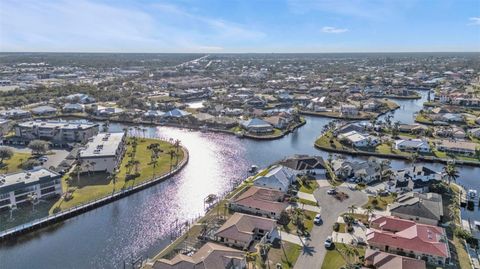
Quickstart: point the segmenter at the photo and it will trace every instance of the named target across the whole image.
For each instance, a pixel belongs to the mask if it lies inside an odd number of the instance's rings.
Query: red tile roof
[[[365,255],[365,261],[367,266],[372,265],[377,269],[425,269],[426,265],[425,261],[397,255],[380,251],[378,250],[367,249]]]
[[[367,229],[367,241],[369,244],[374,243],[374,244],[387,245],[391,248],[401,248],[407,251],[412,251],[443,257],[448,257],[450,256],[447,243],[446,243],[446,235],[444,229],[440,227],[422,224],[418,224],[413,221],[390,217],[381,216],[371,221],[371,229]]]

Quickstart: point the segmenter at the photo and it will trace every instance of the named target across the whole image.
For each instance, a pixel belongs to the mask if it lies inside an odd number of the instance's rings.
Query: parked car
[[[336,189],[332,189],[334,188],[330,189],[326,192],[328,193],[326,194],[333,195],[337,193]]]
[[[331,236],[327,237],[327,238],[324,243],[325,248],[331,248],[333,244],[333,241]]]
[[[44,163],[48,161],[48,157],[46,156],[42,156],[38,158],[38,162],[39,161],[42,163]]]
[[[322,223],[321,214],[317,214],[314,219],[314,224],[318,224],[317,225]]]

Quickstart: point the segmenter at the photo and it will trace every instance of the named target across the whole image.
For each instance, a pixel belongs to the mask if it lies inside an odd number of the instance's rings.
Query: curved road
[[[333,230],[332,226],[336,221],[339,215],[348,211],[348,206],[355,205],[359,208],[368,201],[367,195],[363,191],[354,190],[344,187],[337,187],[337,191],[346,192],[350,197],[342,202],[341,202],[332,196],[327,194],[327,190],[332,187],[322,187],[317,189],[314,194],[321,208],[321,212],[323,223],[319,226],[315,226],[312,230],[310,239],[306,241],[301,253],[294,267],[299,269],[310,268],[320,269],[322,265],[326,252],[324,245],[326,238],[332,234]]]

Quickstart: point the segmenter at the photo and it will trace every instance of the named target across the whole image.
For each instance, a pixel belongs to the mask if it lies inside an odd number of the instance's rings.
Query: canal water
[[[194,218],[204,213],[203,198],[212,193],[224,193],[237,185],[239,181],[246,177],[248,168],[253,164],[264,167],[285,157],[295,154],[315,154],[327,157],[327,153],[314,149],[313,143],[330,119],[307,117],[307,124],[296,131],[279,140],[267,141],[257,141],[238,138],[232,135],[217,133],[207,133],[167,127],[145,127],[145,135],[178,139],[190,151],[190,162],[180,173],[168,180],[143,191],[84,214],[42,231],[24,236],[0,246],[0,268],[123,268],[123,263],[136,256],[151,257],[169,243],[170,231],[175,220],[182,221]],[[413,123],[413,113],[421,109],[427,93],[422,91],[423,99],[397,101],[401,106],[393,115],[393,121]],[[480,189],[480,168],[463,166],[459,167],[460,175],[458,182],[468,188]],[[406,162],[394,160],[391,165],[397,169],[408,166]],[[111,131],[121,131],[126,127],[119,124],[110,124]],[[463,213],[468,217],[480,219],[479,211]],[[441,171],[443,164],[426,164],[435,170]],[[133,132],[144,132],[134,129]]]

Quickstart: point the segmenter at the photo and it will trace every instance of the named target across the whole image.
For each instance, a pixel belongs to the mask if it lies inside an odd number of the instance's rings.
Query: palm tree
[[[373,216],[374,208],[370,205],[367,206],[365,211],[367,215],[369,220],[369,224],[371,223],[371,219]]]
[[[77,163],[73,170],[73,173],[76,175],[77,179],[77,183],[81,182],[80,181],[80,175],[82,171],[81,166],[81,164],[79,163]]]
[[[386,169],[390,168],[391,162],[390,160],[382,160],[379,165],[380,165],[380,180],[382,180],[384,175],[385,169],[388,168]]]
[[[413,167],[417,161],[419,156],[418,152],[413,152],[409,157],[409,159],[412,164]]]
[[[452,180],[455,182],[457,181],[455,180],[459,177],[459,173],[454,162],[448,162],[446,166],[443,167],[443,171],[448,181],[449,186]]]
[[[176,155],[176,152],[174,150],[170,150],[168,153],[170,156],[170,172],[172,169],[173,165],[172,161],[173,163],[173,159]]]
[[[139,173],[139,167],[140,161],[135,159],[135,160],[132,161],[132,165],[134,166],[135,170],[135,175],[138,175]]]
[[[255,268],[255,264],[257,256],[258,255],[254,252],[250,252],[250,251],[246,253],[246,257],[245,257],[248,264],[252,264],[253,266],[253,268]]]
[[[347,268],[353,268],[353,266],[357,259],[357,257],[359,254],[358,250],[355,248],[348,245],[345,245],[345,247],[341,249],[340,249],[339,253],[340,252],[344,259],[347,264]]]
[[[32,212],[36,211],[35,210],[35,206],[38,202],[38,197],[36,193],[30,193],[29,195],[28,193],[27,199],[32,205]]]
[[[348,207],[349,211],[350,211],[351,215],[355,214],[355,212],[357,208],[355,205],[352,205]]]

